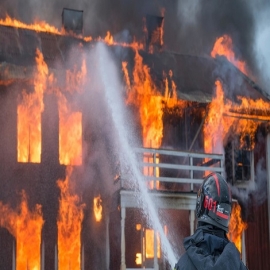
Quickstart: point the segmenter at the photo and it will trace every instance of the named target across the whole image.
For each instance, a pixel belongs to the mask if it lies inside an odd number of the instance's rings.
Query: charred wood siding
[[[264,270],[269,269],[270,261],[270,255],[269,257],[270,252],[269,241],[268,218],[267,203],[267,199],[263,204],[257,207],[254,207],[254,212],[255,214],[254,221],[248,223],[248,228],[246,232],[246,247],[247,265],[250,270]]]
[[[267,186],[266,179],[256,179],[256,176],[255,179],[258,189],[251,195],[251,199],[248,203],[247,215],[248,221],[248,227],[246,231],[246,249],[247,265],[250,270],[262,270],[269,269],[270,261],[270,256],[269,231],[268,202],[267,197],[262,195],[265,190],[264,186]],[[266,128],[262,125],[258,130],[256,137],[256,143],[254,151],[255,167],[260,161],[262,170],[266,168]]]

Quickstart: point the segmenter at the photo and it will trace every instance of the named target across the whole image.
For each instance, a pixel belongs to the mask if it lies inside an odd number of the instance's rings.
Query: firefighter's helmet
[[[197,194],[196,211],[197,217],[199,221],[211,224],[228,232],[228,228],[230,219],[231,211],[231,206],[232,202],[230,189],[226,181],[220,174],[216,173],[210,173],[204,180]]]

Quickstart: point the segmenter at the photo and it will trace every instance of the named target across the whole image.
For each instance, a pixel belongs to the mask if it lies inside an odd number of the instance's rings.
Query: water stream
[[[131,172],[132,178],[135,181],[139,191],[139,196],[138,200],[142,202],[145,213],[149,218],[153,229],[159,232],[162,249],[165,256],[172,268],[175,264],[177,262],[176,257],[171,246],[164,232],[155,207],[153,202],[150,197],[142,174],[139,168],[136,156],[132,147],[130,144],[130,139],[132,136],[128,128],[128,119],[125,119],[126,116],[123,97],[121,95],[121,91],[123,87],[120,82],[118,69],[115,65],[105,44],[101,42],[97,44],[95,54],[97,58],[97,73],[101,80],[104,89],[106,101],[110,110],[113,123],[118,134],[117,135],[119,142],[119,153],[121,165],[128,167]]]

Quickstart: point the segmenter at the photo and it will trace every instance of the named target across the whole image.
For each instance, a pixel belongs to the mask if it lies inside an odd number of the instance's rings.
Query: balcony
[[[151,199],[156,210],[161,209],[168,209],[185,210],[189,211],[190,233],[194,233],[195,223],[196,196],[198,188],[202,182],[205,175],[211,172],[216,172],[224,175],[224,155],[220,154],[212,154],[189,152],[170,150],[146,148],[136,148],[135,151],[137,158],[139,168],[143,176],[142,178],[145,183],[147,194]],[[121,218],[121,270],[148,269],[161,269],[159,260],[157,254],[157,240],[155,236],[154,255],[151,268],[147,262],[142,259],[141,268],[129,268],[126,264],[125,252],[126,248],[125,221],[127,208],[143,208],[142,203],[138,199],[139,195],[139,191],[134,188],[132,177],[132,173],[127,169],[121,173],[119,179],[120,187],[119,192],[120,196]],[[145,247],[142,247],[142,252],[141,257],[145,259]]]

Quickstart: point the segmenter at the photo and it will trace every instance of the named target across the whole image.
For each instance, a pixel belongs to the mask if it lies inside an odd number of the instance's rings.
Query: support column
[[[190,170],[190,177],[193,181],[194,175],[194,171],[192,170]],[[193,157],[190,157],[190,166],[193,166]],[[192,182],[191,185],[190,191],[193,192],[194,186]]]
[[[121,209],[121,264],[120,269],[122,270],[126,270],[125,253],[125,223],[126,213],[126,209],[127,208],[123,207]]]
[[[267,170],[267,191],[268,209],[268,221],[269,239],[270,242],[270,133],[268,133],[267,136],[266,148],[266,152]]]
[[[157,251],[157,237],[158,233],[155,229],[154,232],[154,269],[157,270],[158,270],[158,266]]]
[[[246,266],[246,253],[245,238],[245,231],[243,230],[241,238],[241,244],[242,250],[241,249],[242,253],[241,251],[242,259],[243,262]]]
[[[84,244],[82,244],[81,249],[81,270],[85,270],[85,253]]]
[[[194,210],[190,210],[190,235],[194,234],[194,228],[195,214]]]
[[[13,241],[12,256],[12,270],[16,270],[16,243],[14,239]]]
[[[41,252],[41,270],[45,270],[45,246],[44,241],[42,241]]]
[[[109,270],[110,264],[109,266],[110,260],[110,247],[109,243],[110,245],[109,238],[109,215],[106,215],[106,270]]]
[[[55,266],[54,264],[55,270],[58,270],[58,249],[56,244],[55,246]]]

